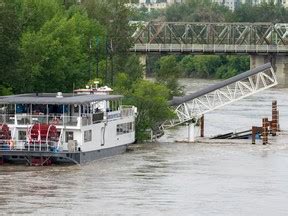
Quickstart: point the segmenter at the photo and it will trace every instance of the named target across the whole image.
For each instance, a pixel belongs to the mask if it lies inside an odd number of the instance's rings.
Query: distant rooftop
[[[116,100],[124,97],[121,95],[107,95],[85,94],[74,94],[74,95],[70,93],[66,94],[65,93],[57,95],[57,93],[32,93],[30,94],[22,94],[18,95],[2,96],[0,98],[0,104],[59,104],[57,105],[64,104],[86,104],[97,101],[110,100]]]

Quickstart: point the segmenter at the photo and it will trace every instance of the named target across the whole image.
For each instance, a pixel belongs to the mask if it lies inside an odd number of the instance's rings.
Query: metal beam
[[[162,124],[161,129],[166,129],[200,118],[202,115],[247,97],[274,86],[278,84],[276,78],[275,73],[270,63],[261,66],[255,69],[231,78],[213,86],[199,91],[190,95],[185,96],[180,98],[176,98],[173,103],[171,100],[171,105],[173,105],[177,118],[167,121]]]

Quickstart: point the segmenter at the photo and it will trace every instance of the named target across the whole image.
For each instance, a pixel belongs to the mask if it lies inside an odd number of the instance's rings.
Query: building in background
[[[239,5],[240,7],[241,1],[242,0],[213,0],[211,1],[219,4],[223,4],[221,5],[228,7],[230,10],[234,11]]]
[[[211,1],[216,3],[221,4],[227,7],[231,10],[233,11],[242,4],[247,3],[253,5],[258,5],[264,3],[272,3],[282,5],[285,7],[288,7],[288,0],[211,0]]]
[[[151,9],[163,9],[167,7],[168,6],[172,5],[176,3],[184,3],[185,0],[130,0],[129,6],[130,5],[131,5],[138,8],[143,7],[145,7],[149,10],[147,11],[151,11]]]
[[[262,3],[267,3],[271,2],[275,4],[279,4],[285,6],[283,7],[288,7],[288,0],[210,0],[213,2],[227,7],[231,10],[233,11],[242,4],[247,3],[253,5],[258,5]],[[138,8],[142,7],[146,7],[150,12],[151,10],[152,9],[163,9],[167,7],[168,6],[178,3],[185,3],[185,0],[130,0],[129,6],[130,5],[131,5]]]

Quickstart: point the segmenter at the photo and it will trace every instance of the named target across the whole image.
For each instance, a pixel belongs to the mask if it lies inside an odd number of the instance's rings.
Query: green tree
[[[115,77],[115,78],[114,92],[124,95],[130,95],[132,90],[131,85],[131,80],[129,78],[128,74],[123,72],[119,72]]]
[[[193,77],[193,74],[197,73],[196,72],[194,61],[194,59],[192,55],[186,55],[186,56],[182,58],[182,59],[179,63],[180,70],[181,70],[184,76],[189,77]]]
[[[175,4],[167,8],[166,13],[165,15],[168,21],[176,21],[199,22],[221,22],[226,20],[227,19],[225,18],[230,16],[232,12],[227,8],[215,3],[213,3],[209,0],[188,0],[183,4]]]
[[[237,75],[237,70],[234,68],[230,66],[227,65],[223,65],[219,67],[216,72],[215,77],[219,79],[227,79],[236,75]]]
[[[213,77],[215,73],[217,68],[221,65],[222,61],[221,62],[221,57],[216,55],[197,55],[199,56],[194,56],[193,61],[194,61],[195,69],[195,74],[194,76],[202,78],[209,78]]]
[[[181,72],[180,71],[177,63],[176,56],[172,55],[168,55],[170,56],[165,56],[160,58],[158,62],[158,68],[156,71],[155,75],[157,82],[158,82],[167,86],[170,91],[170,97],[177,95],[181,95],[182,93],[182,87],[179,86],[177,79],[181,76]]]
[[[287,22],[288,18],[288,10],[286,9],[281,5],[277,4],[273,4],[273,2],[269,3],[263,3],[259,5],[252,6],[249,4],[243,4],[238,7],[233,14],[233,15],[229,21],[240,22]]]
[[[105,40],[108,48],[110,61],[112,65],[111,68],[112,72],[111,77],[115,73],[123,71],[125,66],[126,58],[128,51],[132,44],[131,34],[129,22],[132,12],[129,7],[125,6],[128,1],[124,0],[90,0],[86,0],[83,4],[87,11],[90,18],[97,20],[100,24],[106,27],[106,36]]]
[[[159,124],[174,117],[174,115],[169,106],[167,102],[169,95],[169,90],[163,85],[155,83],[145,80],[139,80],[138,82],[134,83],[132,88],[132,92],[127,102],[128,104],[132,104],[136,106],[138,110],[138,115],[136,121],[136,136],[138,140],[143,140],[148,139],[150,134],[147,134],[147,130],[157,131]]]
[[[1,75],[0,84],[0,89],[1,87],[0,93],[1,95],[6,94],[11,91],[6,91],[10,88],[14,81],[15,74],[16,68],[16,64],[19,58],[19,51],[18,51],[20,36],[21,38],[21,23],[19,15],[19,11],[21,7],[20,1],[16,0],[3,0],[0,4],[0,51],[1,49],[0,56],[0,77]]]
[[[128,95],[131,93],[133,84],[143,78],[143,66],[140,62],[138,56],[134,55],[130,55],[128,58],[124,68],[124,72],[117,73],[115,77],[114,90],[119,93],[126,95]]]
[[[21,41],[21,50],[20,70],[19,83],[23,84],[18,86],[17,92],[34,91],[60,91],[71,91],[74,85],[77,87],[84,85],[90,78],[89,73],[90,64],[89,53],[90,39],[95,35],[103,34],[101,26],[96,24],[87,18],[89,17],[79,11],[71,15],[55,15],[55,17],[45,23],[38,32],[27,32],[23,34]]]
[[[236,75],[240,73],[248,70],[250,66],[249,61],[249,57],[247,56],[228,56],[225,58],[225,62],[218,68],[217,69],[215,76],[215,78],[226,79]]]
[[[53,18],[56,14],[60,13],[64,13],[64,9],[61,5],[62,1],[58,0],[21,0],[17,0],[21,2],[21,10],[19,16],[20,14],[22,25],[23,31],[38,31],[42,27],[45,22]]]
[[[126,72],[129,77],[130,81],[131,79],[131,84],[136,81],[143,78],[144,68],[142,64],[140,63],[139,58],[137,55],[133,54],[134,55],[130,55],[127,60],[124,67],[124,71]]]

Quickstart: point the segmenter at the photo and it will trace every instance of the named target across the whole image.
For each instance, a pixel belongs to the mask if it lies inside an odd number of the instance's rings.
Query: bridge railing
[[[227,45],[205,44],[135,44],[133,48],[130,49],[130,51],[139,52],[179,52],[202,53],[224,53],[228,52],[233,53],[249,53],[253,52],[254,53],[286,53],[288,50],[288,45]]]

